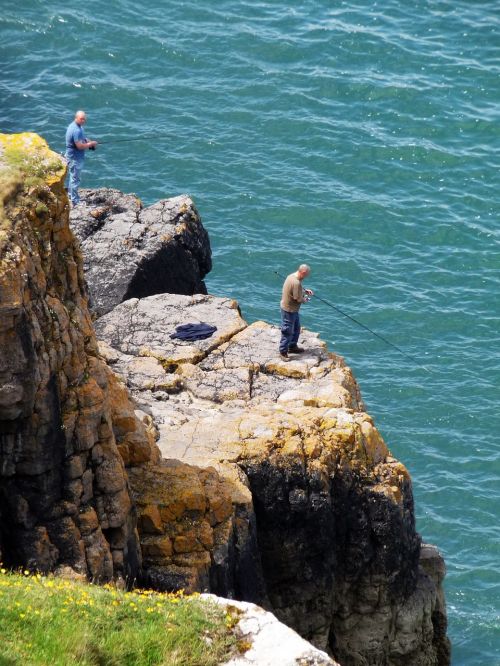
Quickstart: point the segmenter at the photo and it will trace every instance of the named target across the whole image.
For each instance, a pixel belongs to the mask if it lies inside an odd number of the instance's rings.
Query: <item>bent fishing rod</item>
[[[310,295],[322,302],[353,322],[362,328],[366,330],[389,346],[397,350],[401,354],[428,372],[432,372],[428,368],[424,366],[416,359],[405,352],[399,347],[361,322],[328,301],[318,296],[314,292]],[[273,272],[281,278],[285,280],[285,276],[281,275],[277,270]]]

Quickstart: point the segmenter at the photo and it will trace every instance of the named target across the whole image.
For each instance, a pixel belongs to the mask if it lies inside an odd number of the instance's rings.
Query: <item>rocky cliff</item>
[[[118,447],[134,446],[135,458],[143,461],[159,458],[153,436],[138,418],[126,391],[99,355],[87,304],[87,294],[82,271],[82,258],[68,224],[68,207],[63,185],[65,166],[37,135],[0,136],[2,216],[0,226],[0,554],[5,565],[22,565],[46,571],[65,565],[100,581],[120,576],[133,579],[138,575],[141,559],[134,507],[124,466]]]
[[[4,562],[48,569],[67,564],[96,578],[135,577],[158,588],[204,590],[261,604],[317,646],[330,651],[342,665],[449,664],[445,605],[441,585],[445,567],[435,547],[423,546],[415,529],[411,480],[405,467],[393,458],[364,408],[352,371],[312,333],[302,333],[306,353],[286,364],[276,354],[279,329],[260,321],[247,326],[235,301],[203,294],[186,295],[181,285],[177,294],[133,292],[152,265],[171,272],[176,255],[199,264],[189,290],[194,291],[209,267],[203,230],[189,198],[163,201],[142,217],[139,203],[132,219],[115,219],[126,206],[116,192],[89,194],[86,211],[71,216],[81,242],[121,226],[126,242],[115,243],[112,255],[122,265],[131,251],[124,288],[113,291],[108,259],[94,271],[87,258],[85,273],[90,292],[97,295],[96,281],[107,299],[92,330],[81,253],[69,228],[67,201],[60,182],[65,168],[36,136],[3,137],[4,213],[0,229],[0,433],[0,547]],[[213,337],[192,343],[169,337],[178,324],[203,321],[217,327]],[[23,179],[7,176],[15,167],[24,171]]]
[[[246,326],[234,301],[210,296],[159,295],[124,302],[95,323],[101,352],[129,387],[137,404],[150,414],[159,431],[158,445],[164,458],[191,464],[183,483],[171,462],[160,467],[134,470],[129,476],[142,527],[143,572],[148,581],[158,587],[208,588],[215,592],[250,600],[273,610],[279,619],[323,649],[330,649],[341,664],[447,664],[446,614],[440,586],[444,571],[438,551],[424,545],[415,529],[411,480],[404,466],[393,458],[364,408],[356,382],[341,358],[328,352],[316,335],[304,331],[300,340],[307,352],[286,363],[277,356],[279,329],[260,321]],[[173,341],[169,334],[180,323],[204,321],[218,328],[210,339],[194,342]],[[212,488],[217,470],[220,489],[213,494],[197,479],[210,471]]]

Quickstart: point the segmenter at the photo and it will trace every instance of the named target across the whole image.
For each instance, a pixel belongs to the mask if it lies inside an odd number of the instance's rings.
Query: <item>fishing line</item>
[[[361,322],[328,301],[312,293],[312,296],[333,309],[359,326],[366,330],[389,346],[397,350],[401,354],[428,372],[432,372],[428,368],[424,366],[415,358],[405,352],[399,347]],[[285,276],[281,275],[277,270],[273,272],[281,278],[285,280]]]

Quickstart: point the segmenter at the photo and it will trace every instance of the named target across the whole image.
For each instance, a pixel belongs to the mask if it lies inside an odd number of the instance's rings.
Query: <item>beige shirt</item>
[[[301,282],[297,276],[296,271],[287,277],[283,285],[282,297],[280,305],[282,309],[288,312],[298,312],[303,301],[303,290]]]

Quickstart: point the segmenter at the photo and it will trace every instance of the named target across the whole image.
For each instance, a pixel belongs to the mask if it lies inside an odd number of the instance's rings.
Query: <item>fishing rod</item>
[[[146,134],[148,135],[143,135],[139,137],[112,140],[98,141],[98,145],[107,145],[116,143],[131,142],[140,141],[155,138],[161,139],[166,138],[172,138],[172,134]]]
[[[328,301],[320,297],[313,293],[311,296],[317,299],[341,314],[362,328],[368,331],[373,335],[381,340],[386,344],[395,349],[404,356],[428,372],[430,372],[430,370],[424,366],[416,359],[405,352],[399,347],[361,322]],[[281,275],[277,270],[273,272],[281,278],[285,280],[285,276]]]
[[[154,138],[162,139],[167,138],[173,138],[173,135],[169,134],[150,134],[148,135],[143,135],[139,137],[128,138],[124,139],[109,140],[101,141],[97,141],[97,146],[94,146],[88,149],[94,152],[98,146],[118,143],[129,142],[133,142],[151,139]]]

